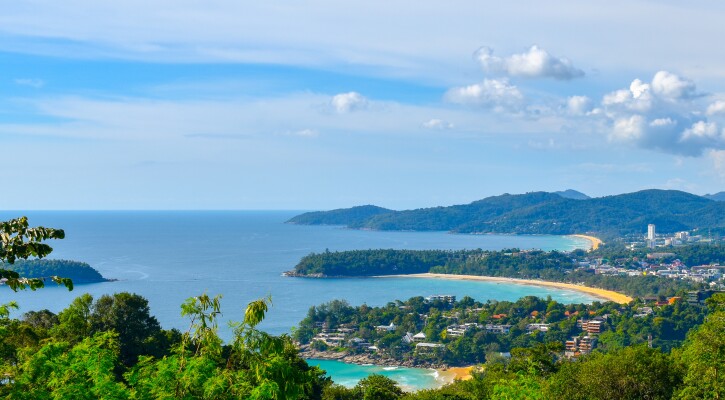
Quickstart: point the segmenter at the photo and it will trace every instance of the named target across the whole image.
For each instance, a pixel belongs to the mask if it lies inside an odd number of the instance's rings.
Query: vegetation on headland
[[[498,251],[480,250],[404,250],[378,249],[315,253],[302,258],[290,275],[318,277],[363,276],[376,276],[410,274],[429,272],[435,273],[471,275],[525,279],[532,279],[579,284],[624,293],[633,297],[644,296],[672,296],[680,290],[696,288],[701,285],[688,281],[647,275],[627,276],[597,274],[593,269],[582,266],[575,261],[577,257],[587,256],[589,252],[577,251],[569,253],[556,251],[522,251],[515,249]]]
[[[571,234],[593,232],[606,238],[639,233],[650,223],[656,224],[658,231],[663,233],[690,230],[700,227],[725,227],[725,202],[720,202],[684,192],[671,190],[644,190],[639,192],[588,199],[577,199],[567,198],[555,193],[535,192],[517,195],[506,194],[486,198],[469,204],[400,211],[387,210],[380,208],[366,217],[360,213],[360,207],[322,212],[305,213],[290,219],[289,223],[304,224],[340,224],[351,228],[383,230],[446,231],[461,233]]]
[[[710,311],[702,324],[691,329],[683,346],[664,351],[655,345],[651,348],[645,344],[627,344],[606,340],[607,329],[600,335],[601,341],[610,343],[572,361],[562,357],[562,344],[555,341],[545,341],[511,349],[510,358],[498,356],[496,352],[491,352],[470,380],[457,381],[442,388],[399,395],[384,391],[385,395],[367,396],[357,391],[332,385],[323,395],[323,399],[355,400],[372,398],[379,399],[433,400],[446,399],[464,400],[483,399],[607,399],[716,399],[725,397],[725,334],[725,295],[714,295],[708,302]],[[636,322],[657,331],[659,317],[651,316]],[[626,334],[630,326],[616,327],[616,334]]]
[[[689,304],[683,297],[673,298],[672,303],[638,300],[628,305],[621,305],[613,302],[585,304],[562,304],[553,300],[528,296],[515,301],[490,301],[483,303],[467,297],[455,302],[415,297],[408,300],[391,302],[382,307],[352,306],[340,299],[311,308],[294,333],[294,338],[312,353],[316,350],[330,350],[347,354],[349,359],[361,354],[367,354],[378,363],[397,365],[420,366],[469,365],[481,363],[517,348],[530,348],[539,343],[559,343],[563,347],[567,339],[588,334],[586,321],[595,320],[598,339],[597,348],[604,353],[627,346],[647,343],[666,352],[681,345],[690,329],[702,323],[707,310],[703,305]],[[417,346],[419,342],[441,344],[435,348]],[[372,355],[370,347],[375,346]]]
[[[86,263],[77,261],[50,259],[36,259],[34,260],[19,260],[12,264],[0,264],[0,268],[7,270],[16,272],[21,276],[29,278],[47,278],[51,276],[62,276],[72,280],[74,284],[103,282],[109,280],[102,276],[99,272]]]

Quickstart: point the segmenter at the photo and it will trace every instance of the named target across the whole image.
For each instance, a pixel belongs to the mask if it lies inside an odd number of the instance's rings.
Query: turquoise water
[[[348,387],[352,387],[356,385],[359,380],[364,378],[371,374],[378,374],[383,375],[398,382],[402,389],[408,391],[436,388],[445,383],[438,374],[438,372],[432,369],[395,367],[386,367],[370,365],[361,365],[347,364],[342,362],[329,360],[307,359],[309,365],[317,365],[327,371],[328,376],[332,377],[333,381],[338,384]]]
[[[147,298],[152,312],[165,328],[188,329],[188,321],[180,316],[180,304],[187,298],[204,292],[223,295],[221,334],[227,340],[231,333],[225,321],[241,319],[246,303],[271,294],[273,305],[261,327],[274,334],[288,333],[306,314],[311,306],[335,299],[345,299],[351,304],[383,305],[390,301],[434,294],[468,295],[479,300],[515,300],[525,295],[550,296],[560,301],[572,303],[591,302],[593,297],[579,292],[531,286],[483,282],[401,278],[311,279],[282,277],[282,272],[292,269],[301,257],[312,252],[376,248],[415,249],[499,249],[512,247],[567,250],[588,245],[584,239],[556,236],[466,235],[454,235],[441,232],[377,232],[353,230],[328,226],[296,226],[282,223],[298,213],[293,211],[155,212],[0,212],[0,221],[27,214],[31,224],[62,228],[66,231],[66,239],[53,242],[53,257],[87,262],[107,277],[119,281],[75,286],[73,293],[59,287],[15,293],[6,288],[0,288],[0,302],[18,301],[22,312],[47,308],[58,313],[80,294],[89,293],[95,296],[122,291],[135,292]],[[420,376],[419,372],[407,372],[397,371],[406,376]],[[358,376],[365,377],[368,370],[361,369]],[[335,379],[347,379],[335,372]]]

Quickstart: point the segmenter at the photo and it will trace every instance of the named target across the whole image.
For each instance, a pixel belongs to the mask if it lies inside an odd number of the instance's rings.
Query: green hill
[[[66,260],[44,259],[38,259],[34,260],[19,260],[12,264],[6,264],[0,263],[0,268],[17,272],[21,277],[32,278],[46,278],[52,276],[57,276],[72,279],[74,284],[92,283],[109,281],[96,270],[86,263]]]
[[[461,233],[568,234],[590,232],[605,235],[619,235],[645,232],[647,224],[657,224],[657,231],[663,233],[707,227],[725,227],[725,203],[680,191],[668,190],[644,190],[637,192],[598,198],[580,199],[566,198],[557,193],[535,192],[517,195],[506,194],[486,198],[469,204],[400,211],[393,211],[378,207],[367,206],[323,212],[307,213],[293,218],[289,222],[301,224],[334,224],[363,229],[386,230],[445,231]]]

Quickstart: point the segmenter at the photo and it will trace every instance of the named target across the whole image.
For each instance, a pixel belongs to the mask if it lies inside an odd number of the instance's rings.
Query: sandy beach
[[[591,250],[596,250],[603,242],[598,238],[593,236],[581,234],[572,234],[574,235],[569,235],[571,236],[585,239],[591,242]]]
[[[452,367],[447,369],[443,369],[437,370],[442,381],[446,383],[450,383],[457,379],[460,380],[467,380],[472,378],[472,373],[474,366],[469,366],[465,367]]]
[[[465,280],[482,281],[531,285],[551,287],[563,289],[573,290],[586,293],[598,298],[608,301],[613,301],[622,304],[626,304],[632,301],[632,298],[623,294],[617,292],[575,284],[535,280],[494,277],[471,275],[439,274],[435,273],[423,273],[419,274],[394,275],[382,276],[385,277],[429,278],[459,280]]]

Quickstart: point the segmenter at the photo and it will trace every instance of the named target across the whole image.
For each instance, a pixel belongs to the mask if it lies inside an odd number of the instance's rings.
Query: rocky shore
[[[401,360],[394,359],[377,353],[363,353],[355,354],[344,351],[343,352],[331,351],[321,351],[313,349],[306,345],[300,346],[300,357],[314,359],[335,360],[351,364],[366,365],[370,364],[380,366],[399,367],[422,368],[427,368],[441,370],[445,370],[451,368],[446,364],[438,364],[411,359]]]

